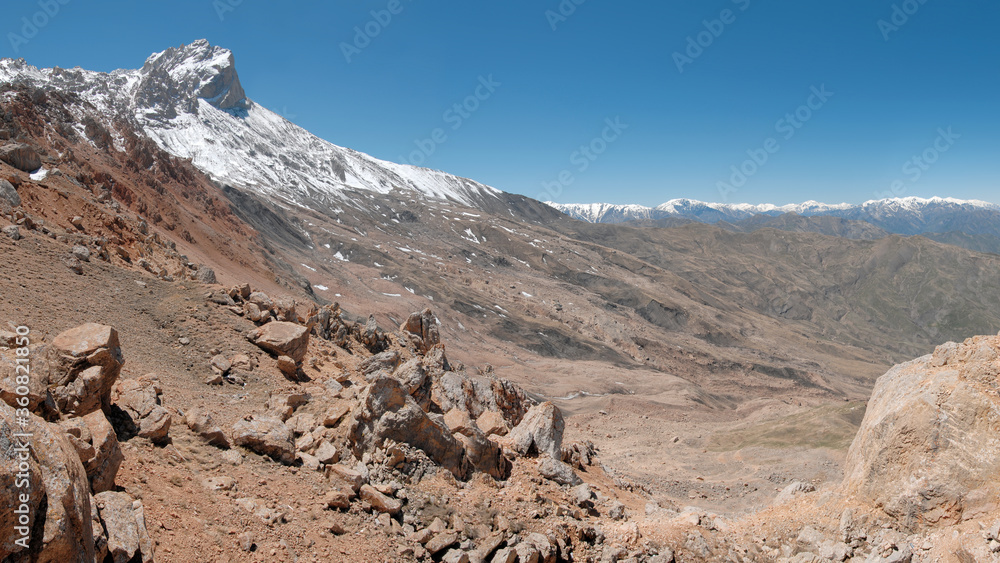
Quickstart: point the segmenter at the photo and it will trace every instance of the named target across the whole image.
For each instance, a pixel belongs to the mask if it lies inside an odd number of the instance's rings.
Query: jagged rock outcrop
[[[353,328],[353,333],[360,343],[373,354],[377,354],[385,350],[389,346],[390,342],[388,337],[384,331],[377,325],[374,315],[370,315],[368,319],[364,325],[355,324]]]
[[[355,410],[351,431],[351,438],[356,456],[361,457],[365,451],[372,451],[389,440],[409,444],[424,451],[434,462],[451,472],[458,478],[463,479],[468,475],[469,468],[463,445],[451,433],[446,424],[441,420],[430,417],[403,388],[398,380],[386,375],[380,375],[375,378],[359,398],[359,408]]]
[[[439,323],[437,318],[429,308],[419,312],[412,313],[400,327],[401,330],[405,332],[416,349],[422,354],[427,352],[434,346],[440,343]]]
[[[1000,449],[996,446],[1000,432],[1000,393],[997,386],[1000,373],[1000,337],[981,336],[966,340],[963,344],[949,343],[938,347],[933,354],[894,367],[879,379],[873,391],[864,420],[850,448],[845,468],[844,491],[877,505],[906,526],[931,525],[958,521],[984,511],[988,500],[995,497],[1000,485]]]
[[[466,455],[474,468],[500,480],[507,479],[510,473],[511,465],[503,455],[502,448],[495,442],[489,439],[465,411],[455,408],[445,415],[444,422],[450,428],[454,437],[460,441],[465,449]]]
[[[519,424],[511,430],[505,438],[513,450],[523,455],[531,455],[546,454],[554,460],[562,460],[561,448],[565,424],[561,411],[552,402],[545,402],[530,409]]]

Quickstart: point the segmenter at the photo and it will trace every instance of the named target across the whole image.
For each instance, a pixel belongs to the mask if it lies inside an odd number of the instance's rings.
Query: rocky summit
[[[856,206],[736,206],[677,200],[658,208],[583,206],[562,209],[439,171],[390,163],[322,140],[255,102],[236,71],[237,54],[202,40],[154,54],[133,70],[39,69],[20,59],[0,59],[0,402],[0,501],[0,560],[14,562],[371,561],[543,563],[566,562],[908,562],[1000,560],[1000,410],[1000,257],[992,253],[996,208],[976,201],[895,199]]]

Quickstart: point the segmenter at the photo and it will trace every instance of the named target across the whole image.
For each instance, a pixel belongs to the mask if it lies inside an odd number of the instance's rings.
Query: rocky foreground
[[[130,451],[145,461],[160,455],[135,482],[151,482],[179,456],[175,441],[195,441],[214,472],[200,478],[203,493],[233,507],[234,517],[217,553],[238,549],[252,558],[285,559],[288,552],[261,549],[260,540],[301,534],[303,524],[320,531],[309,547],[288,559],[350,560],[351,556],[325,542],[353,536],[378,546],[377,560],[539,562],[570,561],[989,561],[1000,551],[999,507],[1000,337],[980,337],[944,345],[930,355],[896,367],[880,379],[849,455],[844,482],[818,490],[807,482],[789,485],[766,511],[731,519],[689,508],[660,507],[637,488],[602,469],[592,443],[563,444],[564,417],[552,403],[536,401],[508,381],[449,364],[432,311],[413,313],[397,330],[385,331],[373,322],[348,322],[337,305],[319,307],[268,296],[245,285],[205,293],[206,303],[252,324],[243,337],[264,355],[216,353],[203,386],[240,388],[253,378],[268,377],[274,390],[262,404],[240,404],[244,416],[223,428],[214,417],[225,405],[175,405],[157,373],[123,379],[120,334],[112,327],[88,323],[24,348],[13,331],[0,333],[0,456],[5,506],[23,507],[0,520],[0,556],[5,561],[191,561],[169,523],[148,526],[149,501],[121,483],[119,471]],[[275,491],[269,481],[247,482],[242,465],[273,474],[276,483],[308,483],[307,493]],[[18,358],[30,358],[30,378],[18,380]],[[30,435],[26,461],[22,435]],[[176,521],[199,518],[173,513]]]

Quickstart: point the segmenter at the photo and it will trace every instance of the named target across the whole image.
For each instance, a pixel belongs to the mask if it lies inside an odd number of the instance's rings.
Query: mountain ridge
[[[545,203],[570,217],[590,223],[633,223],[650,226],[659,226],[685,220],[711,224],[732,224],[740,227],[745,223],[760,222],[762,218],[778,218],[786,215],[806,217],[831,217],[852,221],[863,221],[888,232],[907,236],[958,232],[973,236],[986,235],[993,237],[1000,236],[1000,205],[986,201],[936,197],[929,198],[908,197],[866,201],[861,204],[827,204],[814,201],[780,206],[772,205],[709,203],[687,199],[674,199],[655,207],[637,205],[593,204],[562,204],[551,202]]]
[[[150,55],[141,69],[105,73],[80,69],[40,69],[29,65],[22,59],[0,59],[0,82],[21,82],[34,87],[53,87],[78,94],[107,115],[133,123],[160,147],[175,156],[188,159],[215,181],[301,204],[325,198],[330,205],[357,205],[356,191],[386,194],[394,190],[412,191],[432,199],[481,206],[499,202],[502,192],[487,185],[440,171],[389,162],[325,141],[255,102],[246,95],[239,80],[232,51],[200,40]],[[122,139],[115,139],[118,149]]]

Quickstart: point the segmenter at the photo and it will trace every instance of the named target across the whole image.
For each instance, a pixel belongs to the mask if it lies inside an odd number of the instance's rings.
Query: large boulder
[[[234,424],[232,437],[233,443],[247,448],[262,455],[266,455],[285,464],[292,464],[295,459],[295,449],[292,432],[280,419],[269,416],[258,416],[252,415]]]
[[[58,334],[47,349],[46,358],[48,362],[47,386],[60,412],[66,416],[83,416],[100,408],[108,409],[110,394],[124,364],[117,331],[110,326],[88,323]]]
[[[79,456],[91,486],[91,491],[95,494],[110,490],[114,487],[114,481],[124,457],[121,450],[114,430],[102,411],[96,411],[83,417],[69,419],[60,423]]]
[[[75,449],[62,430],[29,413],[19,413],[5,403],[0,402],[0,502],[4,508],[0,515],[0,561],[34,561],[56,563],[91,562],[95,561],[94,538],[91,516],[90,489],[86,472]],[[23,535],[19,531],[22,506],[30,523],[28,549],[14,542]],[[25,494],[29,499],[22,504],[20,494]],[[20,435],[31,435],[26,444]],[[22,477],[28,487],[19,487]]]
[[[530,409],[525,415],[522,420],[505,438],[513,450],[523,455],[530,455],[547,454],[555,460],[561,460],[561,449],[565,423],[561,412],[552,402],[545,402]]]
[[[360,458],[365,451],[371,451],[390,440],[411,445],[422,450],[440,466],[450,471],[458,478],[463,479],[469,474],[469,464],[462,444],[454,437],[443,421],[428,416],[402,386],[399,381],[387,375],[378,375],[359,398],[359,407],[355,410],[351,433],[355,455]]]
[[[0,199],[6,200],[13,207],[17,207],[21,205],[21,199],[17,191],[11,183],[4,179],[0,179]]]
[[[27,172],[38,170],[42,165],[41,158],[35,149],[25,144],[17,143],[11,143],[0,147],[0,160],[20,170]]]
[[[172,419],[170,413],[161,403],[162,388],[155,375],[149,374],[136,379],[125,379],[116,384],[114,397],[116,406],[128,416],[131,422],[129,432],[142,438],[146,438],[155,443],[166,442]]]
[[[412,313],[400,327],[406,334],[415,348],[423,354],[430,350],[433,346],[440,343],[439,321],[429,308],[419,312]]]
[[[995,498],[995,492],[1000,485],[1000,449],[996,446],[1000,432],[1000,395],[997,384],[1000,373],[1000,337],[974,337],[961,344],[949,343],[937,348],[933,354],[894,367],[877,381],[863,421],[846,459],[844,491],[876,504],[905,524],[912,526],[954,522],[983,507],[974,506],[976,499]]]
[[[309,327],[288,322],[274,321],[252,331],[248,335],[248,339],[257,346],[277,356],[287,356],[300,363],[304,358],[307,351],[309,339]]]
[[[26,377],[17,360],[16,348],[5,350],[0,347],[0,400],[15,408],[20,407],[24,397],[28,402],[26,409],[48,420],[59,419],[59,412],[48,386],[48,365],[44,358],[46,346],[33,348],[29,347],[32,359],[30,372]]]
[[[100,518],[105,528],[108,552],[114,563],[126,563],[132,560],[136,553],[140,548],[140,534],[137,520],[133,507],[133,500],[127,493],[108,491],[94,495],[94,498]]]

